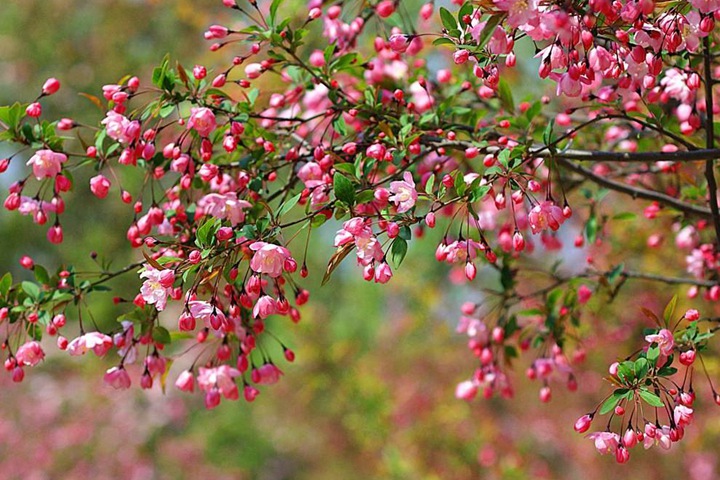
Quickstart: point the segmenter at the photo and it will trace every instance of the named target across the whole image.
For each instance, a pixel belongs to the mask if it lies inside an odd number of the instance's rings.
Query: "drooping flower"
[[[253,205],[245,200],[238,199],[236,192],[228,192],[224,194],[214,193],[207,194],[197,202],[197,208],[206,215],[221,219],[227,219],[233,227],[245,221],[245,214],[244,209],[249,208]]]
[[[215,389],[227,399],[237,399],[239,396],[238,388],[233,378],[241,375],[240,371],[227,365],[223,365],[213,368],[206,368],[200,367],[197,378],[198,386],[205,391],[210,391]]]
[[[113,345],[112,339],[110,336],[97,332],[90,332],[76,338],[69,343],[67,347],[68,354],[75,356],[84,355],[88,350],[92,350],[98,356],[103,356]]]
[[[22,365],[33,366],[37,365],[46,356],[39,342],[35,341],[30,341],[20,346],[17,351],[15,356],[18,364]]]
[[[106,114],[106,118],[101,122],[105,127],[108,136],[113,139],[124,145],[128,145],[138,139],[140,134],[141,128],[139,122],[130,120],[124,116],[114,111],[110,111]]]
[[[549,228],[555,232],[565,220],[562,209],[553,202],[551,201],[545,201],[532,208],[532,209],[528,215],[528,220],[533,234],[539,233]]]
[[[264,273],[274,278],[278,277],[282,274],[285,263],[288,259],[292,259],[290,252],[284,247],[269,243],[263,242],[255,242],[249,246],[251,250],[255,251],[250,264],[252,270],[258,273]]]
[[[205,137],[209,136],[212,131],[216,128],[216,119],[213,111],[205,107],[201,107],[199,108],[192,108],[190,117],[187,123],[187,129],[193,129],[197,131],[200,136]]]
[[[618,447],[620,438],[618,434],[613,432],[606,431],[602,432],[595,432],[588,435],[586,437],[594,441],[595,447],[600,454],[615,454]]]
[[[27,165],[32,166],[33,172],[37,180],[41,180],[44,178],[50,178],[54,177],[60,173],[62,169],[62,164],[67,161],[67,156],[64,154],[55,152],[48,149],[42,149],[44,150],[39,150],[28,160]]]
[[[411,209],[415,204],[418,196],[411,173],[406,171],[403,176],[403,181],[395,181],[390,183],[390,192],[395,194],[389,198],[389,201],[394,202],[397,206],[398,213],[404,213]]]
[[[650,343],[657,343],[661,354],[667,356],[671,355],[674,347],[674,338],[672,333],[667,329],[661,329],[657,334],[653,334],[645,336],[645,340]]]
[[[128,389],[131,385],[131,380],[128,373],[122,366],[119,367],[115,366],[106,371],[103,379],[105,383],[112,387],[116,389]]]
[[[267,385],[277,383],[283,373],[278,367],[271,363],[267,363],[254,370],[252,373],[252,378],[255,383],[260,384]]]

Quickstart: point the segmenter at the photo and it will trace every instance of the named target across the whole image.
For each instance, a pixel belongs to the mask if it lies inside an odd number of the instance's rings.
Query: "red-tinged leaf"
[[[352,251],[355,247],[354,243],[348,243],[339,248],[337,252],[332,256],[329,262],[324,276],[321,285],[325,285],[329,280],[331,276],[334,271],[340,264]]]
[[[97,108],[104,112],[105,108],[102,101],[97,97],[93,95],[81,92],[77,94],[79,95],[86,98],[92,102]]]

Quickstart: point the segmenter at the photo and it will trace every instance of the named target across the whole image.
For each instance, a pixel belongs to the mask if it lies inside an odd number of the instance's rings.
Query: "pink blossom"
[[[390,48],[397,53],[404,53],[408,48],[410,46],[411,36],[404,34],[395,34],[390,36],[389,41]]]
[[[411,209],[415,204],[418,196],[411,173],[406,171],[403,176],[403,181],[395,181],[390,183],[390,192],[395,194],[388,199],[397,205],[397,209],[398,213],[404,213]]]
[[[169,269],[158,270],[149,265],[145,265],[145,270],[139,276],[146,279],[143,284],[140,291],[143,299],[149,304],[154,304],[157,310],[161,311],[165,308],[168,296],[171,292],[174,279],[174,273]]]
[[[581,285],[578,289],[577,293],[578,295],[578,301],[580,304],[584,304],[588,302],[592,295],[592,290],[590,290],[590,288],[585,285]]]
[[[374,278],[375,282],[383,284],[387,283],[392,277],[392,271],[389,265],[385,262],[381,262],[375,269]]]
[[[690,0],[690,4],[704,14],[711,14],[720,11],[720,0]]]
[[[688,225],[680,230],[676,235],[675,241],[677,248],[687,249],[691,249],[697,246],[699,242],[699,236],[697,231],[694,226]]]
[[[43,85],[42,90],[43,95],[51,95],[57,92],[60,88],[60,83],[58,79],[54,78],[48,78]]]
[[[558,230],[559,226],[564,222],[565,218],[561,208],[551,201],[545,201],[532,208],[532,209],[528,215],[528,220],[533,234],[536,234],[549,228],[554,231]]]
[[[50,178],[54,177],[60,173],[62,169],[62,164],[67,161],[67,155],[60,153],[47,149],[37,151],[26,164],[32,166],[36,179],[41,180],[44,178]]]
[[[575,423],[574,430],[579,433],[583,433],[588,430],[591,425],[592,421],[592,415],[586,414],[578,419]]]
[[[105,126],[107,135],[111,138],[125,145],[129,144],[138,139],[140,132],[140,124],[136,121],[131,121],[124,116],[114,111],[108,111],[106,117],[101,123]]]
[[[223,365],[213,368],[206,368],[200,367],[197,379],[199,388],[207,392],[216,391],[223,395],[226,399],[236,400],[239,396],[239,392],[236,384],[234,378],[241,375],[240,371],[227,365]]]
[[[248,79],[254,79],[259,78],[263,71],[262,65],[258,63],[250,63],[245,68],[245,73]]]
[[[674,420],[676,424],[680,427],[684,427],[688,425],[692,422],[693,418],[693,409],[683,405],[676,405],[674,409]]]
[[[510,27],[516,28],[527,24],[538,16],[537,5],[536,0],[494,0],[495,5],[501,10],[508,12],[507,23]]]
[[[262,295],[258,300],[255,305],[253,309],[253,317],[258,318],[264,319],[271,315],[275,314],[277,311],[277,307],[276,300],[272,297],[268,295]]]
[[[84,355],[88,350],[92,350],[98,356],[102,356],[113,346],[112,338],[99,332],[89,332],[73,340],[68,344],[67,348],[68,354],[75,356]]]
[[[278,367],[271,363],[267,363],[258,368],[253,371],[253,381],[258,384],[267,385],[277,383],[283,373]]]
[[[455,393],[456,398],[464,400],[472,400],[477,394],[478,390],[478,386],[475,382],[469,381],[465,381],[458,384],[456,388]]]
[[[216,120],[215,115],[211,109],[204,107],[192,108],[190,117],[187,123],[187,129],[195,129],[201,137],[208,137],[212,131],[216,128]]]
[[[288,259],[292,259],[290,252],[285,248],[274,244],[263,242],[255,242],[249,246],[251,250],[255,251],[250,264],[252,270],[258,273],[264,273],[274,278],[278,277],[282,274],[285,263]]]
[[[238,199],[236,192],[228,192],[224,194],[213,193],[208,194],[201,198],[197,203],[198,208],[206,215],[224,220],[226,219],[234,226],[243,223],[245,219],[244,209],[250,208],[252,204],[244,200]]]
[[[90,188],[93,194],[99,198],[105,198],[109,191],[111,184],[109,180],[105,177],[100,174],[90,179]]]
[[[25,343],[19,347],[15,355],[18,364],[22,365],[33,366],[37,365],[46,356],[38,341],[31,341],[26,343]]]
[[[618,434],[616,433],[606,431],[604,432],[595,432],[588,435],[587,438],[594,440],[595,447],[600,454],[615,454],[616,450],[618,447],[620,438]]]
[[[106,372],[103,379],[106,384],[116,389],[128,389],[131,385],[131,380],[128,373],[122,366],[118,367],[117,366],[109,369]]]
[[[185,369],[178,377],[175,383],[176,388],[182,391],[191,392],[191,394],[194,390],[194,377],[191,371]]]
[[[661,354],[667,356],[671,355],[673,351],[674,345],[674,338],[672,333],[667,329],[661,329],[657,334],[653,334],[645,336],[645,340],[650,343],[657,343]]]

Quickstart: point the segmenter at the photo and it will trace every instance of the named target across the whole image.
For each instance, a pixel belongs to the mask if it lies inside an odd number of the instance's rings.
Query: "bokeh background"
[[[330,224],[315,239],[307,285],[312,295],[299,326],[277,325],[285,341],[298,353],[295,364],[281,366],[286,373],[280,384],[264,390],[255,403],[225,402],[213,411],[204,410],[201,397],[160,390],[117,392],[102,384],[102,374],[110,361],[55,354],[41,366],[30,371],[21,385],[12,384],[6,374],[0,375],[0,477],[11,479],[173,479],[212,478],[276,480],[393,479],[678,478],[705,479],[716,478],[720,417],[705,385],[696,386],[700,403],[697,422],[671,452],[633,450],[631,464],[623,466],[596,454],[591,442],[571,431],[575,419],[593,408],[609,389],[601,379],[607,365],[639,344],[643,325],[638,309],[642,305],[659,311],[672,293],[668,288],[655,298],[656,285],[639,283],[616,298],[618,309],[599,298],[591,302],[587,317],[588,362],[578,371],[579,392],[571,393],[558,381],[550,405],[537,400],[539,385],[526,381],[522,374],[533,357],[521,356],[514,370],[515,399],[464,402],[454,399],[454,385],[470,376],[475,365],[462,337],[454,332],[460,304],[475,294],[469,286],[451,284],[446,266],[435,263],[433,253],[440,234],[430,231],[422,241],[413,242],[405,263],[388,286],[367,285],[349,260],[326,287],[319,286],[335,226]],[[188,67],[200,62],[210,68],[224,65],[232,51],[210,54],[201,32],[212,23],[235,23],[219,0],[4,0],[0,17],[0,104],[33,100],[47,76],[60,77],[64,89],[43,105],[49,117],[67,116],[95,124],[104,114],[78,92],[99,95],[100,87],[132,72],[147,81],[154,65],[167,53]],[[88,202],[87,173],[79,172],[66,214],[66,242],[55,248],[45,241],[45,229],[14,213],[0,212],[0,270],[23,276],[17,260],[25,253],[52,269],[71,262],[79,269],[92,268],[91,251],[118,267],[139,257],[128,246],[123,232],[132,219],[118,201]],[[616,237],[636,266],[681,271],[682,266],[645,252],[644,243],[650,225],[644,219],[621,224],[606,232],[608,240]],[[99,323],[113,322],[117,315],[109,294],[97,298],[93,306]],[[138,281],[132,275],[114,284],[125,297],[137,292]],[[516,80],[516,97],[537,95],[538,84]],[[580,268],[588,250],[563,253],[572,268]],[[3,190],[22,173],[17,167],[0,178]],[[487,286],[497,282],[494,272],[482,270],[478,278]],[[569,245],[582,226],[571,224],[563,227]],[[289,1],[282,12],[306,12],[301,2]],[[420,5],[408,0],[403,6],[413,15]],[[431,61],[441,65],[448,60],[436,54]],[[378,24],[369,24],[368,32],[378,31]],[[0,144],[0,154],[14,151]],[[717,366],[710,363],[711,372],[717,378]]]

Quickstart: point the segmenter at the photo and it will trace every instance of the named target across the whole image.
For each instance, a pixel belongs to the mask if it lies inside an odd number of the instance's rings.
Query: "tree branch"
[[[710,40],[709,36],[703,39],[704,52],[704,72],[706,119],[705,127],[706,133],[706,148],[711,149],[715,147],[714,134],[713,97],[712,86],[712,68],[711,61]],[[709,201],[716,235],[716,245],[720,240],[720,213],[718,205],[717,185],[714,172],[714,160],[718,156],[707,159],[705,165],[705,174],[708,184]]]
[[[635,198],[641,198],[662,203],[678,210],[684,213],[694,215],[705,217],[709,217],[713,215],[710,209],[686,203],[676,198],[659,192],[631,186],[624,183],[615,181],[596,174],[590,170],[574,163],[566,159],[556,157],[558,163],[568,169],[581,175],[597,184],[612,190],[627,194]]]

